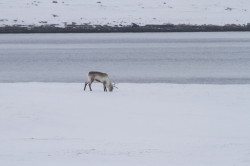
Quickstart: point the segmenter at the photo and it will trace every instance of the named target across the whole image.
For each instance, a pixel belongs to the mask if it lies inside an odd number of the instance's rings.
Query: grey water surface
[[[113,81],[118,82],[149,83],[180,83],[223,84],[250,84],[250,32],[200,32],[196,33],[123,33],[59,34],[0,34],[0,82],[85,82],[88,71],[100,71],[108,73]]]

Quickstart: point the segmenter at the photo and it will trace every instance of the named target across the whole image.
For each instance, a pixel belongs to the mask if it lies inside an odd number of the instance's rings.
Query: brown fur
[[[89,76],[92,75],[94,76],[99,75],[104,77],[109,75],[108,74],[100,72],[92,71],[88,73]]]
[[[106,81],[102,82],[101,81],[101,80],[96,79],[96,76],[107,77],[108,77],[108,74],[100,72],[94,71],[92,71],[88,73],[88,76],[90,80],[88,81],[90,82],[85,82],[84,91],[85,91],[87,85],[89,85],[90,91],[92,91],[91,86],[92,82],[96,81],[102,83],[103,83],[104,91],[105,92],[107,92]],[[108,91],[113,91],[113,86],[110,84],[108,88],[110,90]]]

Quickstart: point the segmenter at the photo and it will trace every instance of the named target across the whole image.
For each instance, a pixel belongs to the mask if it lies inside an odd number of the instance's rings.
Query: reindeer
[[[110,92],[112,92],[114,87],[117,88],[115,85],[116,84],[112,84],[108,76],[108,74],[100,72],[92,71],[88,73],[88,80],[89,81],[85,82],[84,91],[85,91],[87,85],[89,85],[90,92],[91,90],[92,92],[91,85],[94,81],[96,81],[102,83],[104,88],[104,92],[107,92],[107,88]]]

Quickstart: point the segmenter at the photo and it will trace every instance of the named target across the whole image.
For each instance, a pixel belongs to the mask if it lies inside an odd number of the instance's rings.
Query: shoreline
[[[242,25],[231,24],[223,25],[224,26],[216,25],[206,25],[208,24],[203,25],[181,24],[176,25],[172,24],[158,25],[150,25],[140,26],[134,23],[131,24],[133,25],[123,26],[119,26],[97,25],[87,25],[89,24],[81,25],[71,24],[64,27],[58,27],[58,25],[52,24],[38,26],[34,25],[27,25],[29,26],[20,25],[6,26],[0,27],[0,33],[99,33],[134,32],[139,33],[146,32],[230,32],[228,31],[234,32],[243,31],[241,32],[250,31],[250,23]]]

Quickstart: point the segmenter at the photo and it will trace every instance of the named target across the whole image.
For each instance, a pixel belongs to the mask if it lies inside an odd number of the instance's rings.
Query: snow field
[[[75,83],[0,83],[0,165],[12,166],[43,165],[131,165],[153,166],[178,165],[192,166],[209,165],[218,166],[227,165],[250,165],[250,111],[250,85],[216,85],[150,84],[118,84],[119,89],[112,93],[104,93],[101,84],[93,84],[93,92],[83,91],[83,84]]]
[[[226,0],[222,1],[218,0],[187,0],[189,1],[181,0],[96,0],[98,1],[90,0],[21,0],[23,1],[15,0],[9,0],[7,1],[0,1],[0,26],[13,25],[17,24],[26,26],[29,25],[38,25],[56,24],[61,27],[70,24],[85,25],[83,24],[96,25],[123,26],[135,23],[139,25],[154,24],[195,24],[199,25],[206,24],[222,25],[229,24],[245,24],[250,23],[249,15],[250,15],[250,0]]]

